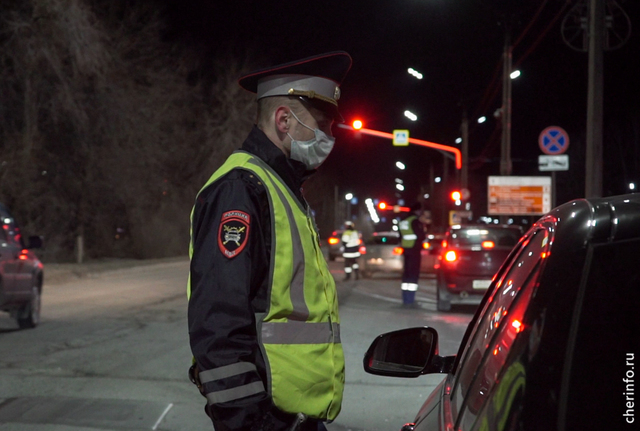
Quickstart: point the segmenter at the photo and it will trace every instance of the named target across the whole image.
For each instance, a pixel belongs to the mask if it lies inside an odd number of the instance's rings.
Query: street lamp
[[[353,194],[354,193],[348,193],[346,194],[345,195],[345,199],[347,202],[347,220],[351,220],[351,207],[354,202],[355,198]]]
[[[401,170],[404,170],[406,167],[402,162],[398,161],[396,163],[396,167]]]
[[[405,110],[404,113],[405,116],[412,121],[417,121],[418,118],[417,115],[408,110]]]
[[[419,72],[416,70],[412,68],[408,68],[408,73],[415,77],[417,79],[421,80],[423,77],[423,75]]]

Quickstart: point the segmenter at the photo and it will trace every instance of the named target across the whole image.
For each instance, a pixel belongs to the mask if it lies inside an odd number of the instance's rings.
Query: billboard
[[[536,177],[522,176],[488,176],[488,215],[541,215],[551,210],[551,198],[552,188],[551,177],[545,176]]]

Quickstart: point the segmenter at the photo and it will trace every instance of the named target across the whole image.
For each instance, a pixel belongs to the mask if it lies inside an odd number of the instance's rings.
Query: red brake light
[[[522,324],[519,320],[515,319],[512,322],[512,326],[515,330],[517,334],[518,333],[522,331],[524,329]]]
[[[328,240],[328,243],[332,245],[338,244],[339,243],[339,239],[334,237],[330,237]]]
[[[495,247],[495,243],[492,241],[483,241],[482,243],[482,247],[485,248],[493,248]]]
[[[431,247],[430,243],[428,242],[423,242],[423,248],[426,249],[430,249]]]
[[[361,255],[365,255],[366,253],[366,247],[364,246],[360,246],[359,248],[359,252]]]
[[[441,244],[442,249],[443,248],[447,248],[448,244],[447,240],[443,240]]]
[[[394,247],[393,252],[394,255],[402,255],[403,253],[403,248],[401,247]]]
[[[455,251],[451,250],[450,250],[445,253],[444,258],[447,262],[452,262],[456,261],[458,257]]]

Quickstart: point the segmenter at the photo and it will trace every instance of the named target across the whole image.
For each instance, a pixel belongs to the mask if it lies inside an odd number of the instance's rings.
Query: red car
[[[42,247],[42,237],[34,236],[25,241],[19,227],[11,214],[5,206],[0,203],[0,220],[2,228],[0,232],[0,311],[10,312],[11,317],[15,318],[20,328],[33,328],[39,323],[43,276],[43,265],[36,256],[32,249]]]

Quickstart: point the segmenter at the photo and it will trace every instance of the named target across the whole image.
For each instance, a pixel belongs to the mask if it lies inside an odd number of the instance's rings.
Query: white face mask
[[[291,153],[290,158],[301,162],[309,169],[316,169],[324,162],[330,153],[335,143],[335,138],[329,136],[320,129],[313,129],[301,122],[295,114],[291,111],[294,118],[303,126],[314,132],[315,137],[307,141],[299,141],[295,140],[287,133],[291,140]]]

